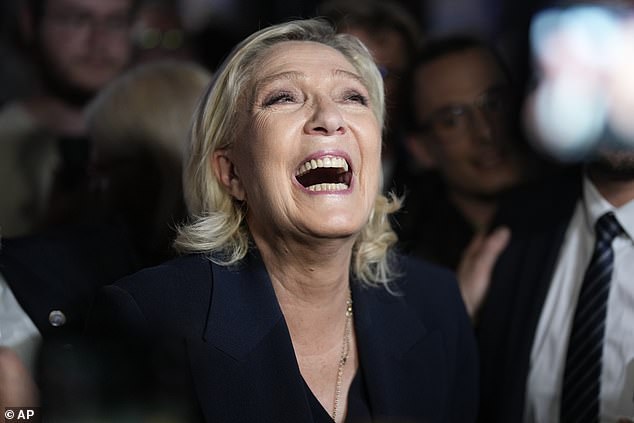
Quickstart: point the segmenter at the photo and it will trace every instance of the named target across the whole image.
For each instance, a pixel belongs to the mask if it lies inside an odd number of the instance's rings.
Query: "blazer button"
[[[53,327],[57,327],[62,326],[66,323],[66,317],[64,313],[62,311],[58,310],[52,310],[49,314],[49,322]]]

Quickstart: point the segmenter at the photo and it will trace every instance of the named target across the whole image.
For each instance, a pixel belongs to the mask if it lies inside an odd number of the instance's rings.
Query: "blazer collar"
[[[212,265],[213,289],[210,311],[203,338],[221,350],[239,360],[249,353],[271,330],[283,316],[269,277],[261,257],[256,250],[252,250],[239,266],[229,267]],[[394,295],[383,288],[363,287],[357,280],[351,283],[356,333],[361,351],[368,352],[368,359],[380,352],[398,359],[424,336],[426,331],[416,312],[410,308],[398,290]]]
[[[363,287],[357,280],[351,283],[355,326],[360,361],[374,413],[388,415],[398,407],[401,375],[408,368],[404,360],[405,354],[426,335],[427,331],[418,314],[398,292],[394,295],[383,288]],[[217,349],[240,361],[248,360],[247,355],[265,338],[273,333],[283,316],[266,269],[258,253],[254,251],[250,253],[239,268],[230,268],[212,265],[213,289],[210,311],[203,338]],[[295,360],[294,356],[290,353],[287,360]]]
[[[248,354],[273,328],[283,316],[268,274],[260,256],[256,250],[251,250],[239,265],[230,267],[212,265],[212,275],[213,281],[212,296],[209,314],[203,337],[207,341],[212,343],[215,347],[238,360],[243,360]]]

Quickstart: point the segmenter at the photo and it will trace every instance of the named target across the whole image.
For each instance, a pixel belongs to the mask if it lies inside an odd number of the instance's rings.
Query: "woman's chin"
[[[348,221],[330,218],[325,222],[320,222],[319,224],[307,225],[307,232],[312,238],[327,240],[340,240],[343,242],[356,239],[363,228],[362,222]]]
[[[357,236],[363,229],[368,220],[369,212],[364,206],[360,206],[358,201],[353,204],[345,202],[315,204],[299,213],[300,218],[307,233],[314,234],[320,237],[335,239],[345,239]]]

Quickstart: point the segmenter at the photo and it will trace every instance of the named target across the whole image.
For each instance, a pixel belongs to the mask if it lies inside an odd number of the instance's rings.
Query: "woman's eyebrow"
[[[336,77],[342,77],[352,79],[364,85],[364,81],[358,74],[342,69],[336,69],[331,73]]]
[[[295,80],[304,79],[307,77],[304,73],[297,71],[286,71],[278,73],[272,75],[266,76],[256,81],[255,88],[255,92],[258,92],[262,87],[267,85],[275,81],[280,80]]]
[[[272,75],[266,76],[256,81],[255,88],[256,92],[263,86],[265,86],[275,81],[280,80],[296,80],[305,79],[308,77],[303,72],[295,71],[286,71],[278,73]],[[342,69],[336,69],[332,71],[332,77],[342,77],[355,80],[363,84],[363,79],[357,74],[353,72]]]

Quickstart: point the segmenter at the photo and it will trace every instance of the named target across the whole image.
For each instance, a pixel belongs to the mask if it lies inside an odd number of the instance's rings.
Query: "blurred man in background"
[[[475,234],[487,231],[496,212],[501,193],[524,180],[526,169],[525,159],[520,152],[512,82],[509,74],[501,60],[488,44],[469,36],[452,36],[429,42],[415,58],[406,89],[409,99],[407,111],[409,135],[407,142],[408,151],[421,170],[420,174],[410,180],[407,186],[408,193],[404,210],[400,215],[399,236],[408,251],[456,270],[465,249]]]
[[[85,135],[84,106],[98,91],[127,67],[132,55],[131,29],[137,6],[137,0],[27,0],[21,13],[21,27],[25,44],[29,50],[38,77],[33,94],[5,105],[0,112],[0,151],[2,174],[0,178],[0,225],[3,235],[7,237],[31,233],[49,221],[60,219],[71,207],[73,195],[84,179],[89,150]]]
[[[548,10],[536,16],[531,27],[535,62],[539,67],[538,85],[526,105],[527,125],[540,146],[560,159],[577,159],[580,163],[567,174],[512,193],[502,204],[498,220],[511,228],[511,240],[494,267],[490,286],[478,315],[477,330],[481,361],[481,396],[480,421],[488,423],[518,421],[539,423],[634,422],[634,283],[634,131],[631,125],[632,74],[625,65],[633,56],[632,9],[594,5]]]

